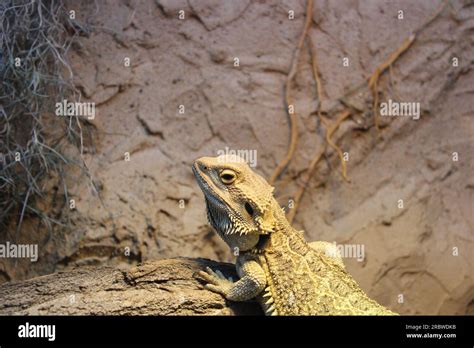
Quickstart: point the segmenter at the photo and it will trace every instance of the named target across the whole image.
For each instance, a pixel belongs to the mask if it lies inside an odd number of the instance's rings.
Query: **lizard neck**
[[[303,255],[308,251],[309,247],[303,236],[303,231],[299,231],[293,228],[287,219],[283,210],[275,199],[272,204],[272,209],[275,220],[275,230],[272,234],[272,241],[273,247],[275,247],[282,243],[287,245],[289,247],[294,251]]]

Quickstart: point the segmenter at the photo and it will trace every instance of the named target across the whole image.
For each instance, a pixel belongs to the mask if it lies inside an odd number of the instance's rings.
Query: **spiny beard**
[[[207,213],[207,217],[210,224],[221,236],[239,233],[241,234],[239,235],[246,234],[249,232],[232,222],[229,213],[225,209],[213,204],[210,200],[206,198]]]

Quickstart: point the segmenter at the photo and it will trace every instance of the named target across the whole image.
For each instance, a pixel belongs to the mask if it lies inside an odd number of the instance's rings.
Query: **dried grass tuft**
[[[72,146],[81,155],[83,148],[83,135],[80,120],[76,118],[59,118],[54,115],[54,104],[62,99],[78,100],[80,95],[73,85],[73,73],[67,59],[68,53],[76,38],[88,32],[86,28],[71,18],[62,0],[3,0],[0,4],[0,197],[0,231],[19,231],[26,216],[31,215],[39,217],[50,229],[53,224],[64,224],[65,220],[57,211],[53,213],[41,200],[52,193],[46,191],[52,187],[45,184],[45,177],[56,181],[55,188],[60,195],[55,194],[53,198],[63,206],[69,201],[66,173],[67,166],[74,165],[86,171],[81,156],[65,155]]]

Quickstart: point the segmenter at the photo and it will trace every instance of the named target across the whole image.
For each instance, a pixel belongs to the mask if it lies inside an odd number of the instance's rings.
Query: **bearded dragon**
[[[392,315],[396,314],[369,298],[346,270],[339,254],[332,249],[334,245],[327,242],[319,242],[309,243],[304,239],[302,231],[295,230],[287,220],[283,210],[273,196],[273,187],[269,185],[265,179],[253,171],[240,157],[232,155],[224,155],[217,157],[203,157],[196,160],[192,168],[196,179],[204,195],[209,223],[234,252],[238,253],[236,267],[240,280],[226,279],[221,272],[209,268],[196,274],[206,282],[205,288],[222,295],[229,301],[244,301],[257,299],[266,315]]]

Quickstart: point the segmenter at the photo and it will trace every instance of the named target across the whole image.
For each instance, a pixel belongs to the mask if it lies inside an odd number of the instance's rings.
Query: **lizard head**
[[[208,220],[211,225],[232,248],[237,247],[243,251],[255,248],[259,241],[260,236],[267,235],[275,229],[275,220],[272,210],[272,206],[274,202],[273,193],[273,187],[268,184],[264,178],[252,171],[245,161],[238,156],[230,155],[222,155],[217,157],[204,157],[197,159],[193,165],[193,171],[199,185],[205,196]]]

